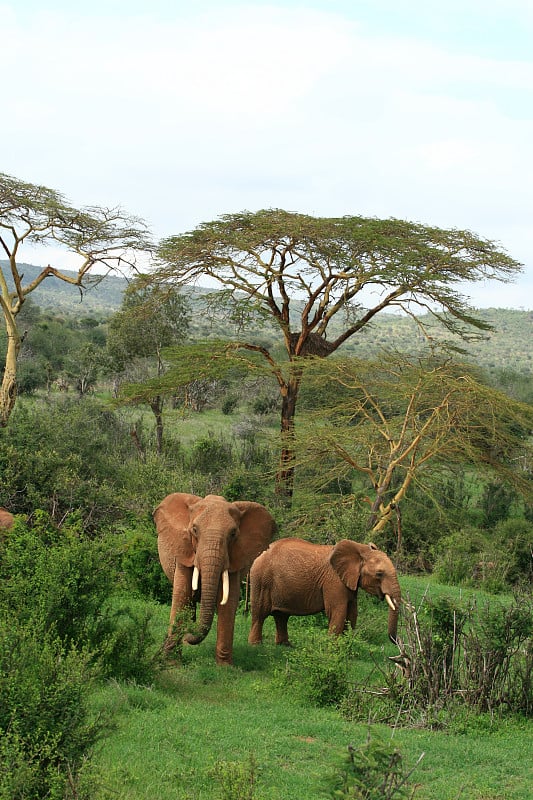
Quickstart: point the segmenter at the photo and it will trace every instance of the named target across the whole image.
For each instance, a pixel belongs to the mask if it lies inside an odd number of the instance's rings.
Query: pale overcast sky
[[[472,287],[470,295],[473,305],[533,309],[533,0],[294,0],[243,2],[236,0],[68,0],[0,0],[2,106],[0,171],[60,191],[75,205],[118,205],[147,221],[156,237],[182,233],[221,214],[274,207],[321,216],[354,215],[403,218],[435,226],[465,228],[498,242],[510,255],[525,264],[525,272],[515,285]]]

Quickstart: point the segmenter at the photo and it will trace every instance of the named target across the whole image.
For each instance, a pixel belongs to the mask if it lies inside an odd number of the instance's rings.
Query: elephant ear
[[[354,591],[357,589],[363,561],[359,544],[350,540],[341,540],[334,548],[329,558],[330,563],[345,585],[350,589]]]
[[[195,553],[189,531],[190,508],[202,498],[187,493],[174,493],[167,496],[155,510],[153,515],[158,534],[158,545],[160,561],[166,574],[172,579],[176,562],[188,567],[193,566]]]
[[[259,554],[268,547],[276,531],[276,523],[269,511],[261,504],[249,501],[237,501],[231,504],[238,509],[241,515],[239,532],[231,547],[231,551],[229,555],[230,563],[229,568],[230,572],[248,569]]]

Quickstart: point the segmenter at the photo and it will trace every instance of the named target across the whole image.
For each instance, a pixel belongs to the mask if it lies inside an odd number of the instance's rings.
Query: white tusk
[[[223,582],[223,588],[222,597],[220,605],[224,605],[227,603],[229,595],[229,574],[227,569],[224,570],[222,578]]]
[[[396,607],[393,600],[391,599],[390,595],[386,594],[385,595],[385,599],[391,609],[391,610],[396,611]]]
[[[192,591],[196,591],[198,587],[199,577],[199,571],[197,567],[195,566],[193,571],[192,582]]]

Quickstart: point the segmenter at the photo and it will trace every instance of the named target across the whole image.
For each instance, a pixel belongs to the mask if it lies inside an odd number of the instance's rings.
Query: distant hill
[[[43,309],[54,309],[59,313],[64,313],[87,316],[89,314],[108,316],[118,310],[121,304],[123,294],[127,286],[127,281],[122,277],[111,275],[105,277],[96,275],[85,280],[86,286],[82,296],[79,288],[52,276],[46,279],[31,295],[32,301]],[[24,277],[24,284],[31,282],[40,272],[42,268],[22,262],[19,266],[19,271]],[[0,261],[0,265],[3,269],[9,283],[10,279],[7,261]],[[75,279],[77,273],[64,270],[66,275]]]
[[[476,310],[476,314],[491,324],[495,330],[487,335],[483,341],[467,344],[455,340],[468,352],[468,359],[488,370],[509,368],[516,371],[533,373],[533,311],[490,308]],[[114,275],[98,276],[86,280],[87,287],[82,296],[79,289],[54,277],[46,279],[31,296],[33,301],[43,309],[54,309],[59,313],[83,316],[94,315],[100,317],[107,317],[119,309],[128,283],[124,278]],[[405,315],[382,313],[344,346],[344,350],[360,357],[369,357],[384,347],[415,353],[423,342],[421,335],[414,321]],[[196,337],[209,337],[225,338],[234,334],[235,338],[243,335],[228,329],[228,321],[218,314],[207,319],[205,313],[198,313],[198,302],[205,289],[191,287],[185,290],[193,306],[192,334]],[[25,276],[25,283],[38,275],[39,267],[23,263],[19,268]],[[264,329],[259,336],[271,343],[277,339],[277,331]],[[434,337],[437,341],[446,335],[442,330],[434,329]],[[428,314],[423,320],[430,325],[431,320]],[[8,266],[6,261],[0,261],[2,267]],[[335,330],[331,330],[330,339],[335,335]],[[66,273],[74,277],[74,272]]]

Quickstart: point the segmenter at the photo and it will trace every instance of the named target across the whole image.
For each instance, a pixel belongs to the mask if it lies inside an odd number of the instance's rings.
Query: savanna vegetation
[[[19,270],[18,256],[2,263],[6,366],[16,344],[16,396],[11,392],[0,434],[0,504],[15,514],[15,525],[0,538],[0,800],[119,798],[262,800],[269,798],[397,798],[493,800],[527,798],[533,776],[524,752],[530,737],[533,702],[533,609],[531,601],[533,530],[531,436],[533,428],[530,317],[527,312],[471,312],[442,279],[444,262],[458,242],[450,233],[396,222],[380,225],[363,220],[320,226],[308,218],[289,215],[290,237],[283,241],[284,212],[223,218],[192,235],[165,240],[159,254],[169,260],[155,285],[144,278],[118,291],[116,276],[105,298],[105,278],[95,287],[91,305],[60,291],[61,304],[44,301],[47,280],[75,288],[106,249],[87,247],[98,213],[74,213],[63,197],[6,185],[42,236],[58,232],[49,204],[71,225],[58,234],[90,258],[72,281],[38,268]],[[214,630],[200,646],[179,648],[177,667],[162,657],[171,589],[159,565],[152,509],[173,490],[262,502],[276,518],[280,537],[296,535],[318,542],[370,539],[389,554],[398,568],[404,600],[399,631],[400,651],[387,639],[386,612],[373,597],[361,596],[357,630],[332,641],[324,616],[291,619],[291,650],[273,645],[274,622],[267,619],[263,646],[249,647],[246,586],[236,624],[233,668],[214,665]],[[344,296],[369,276],[381,286],[403,276],[402,291],[390,290],[388,305],[405,302],[408,315],[369,313],[354,305],[336,329],[331,264],[341,251],[346,275],[337,275]],[[472,246],[476,259],[453,263],[455,278],[509,277],[518,265],[491,245],[461,233],[462,255]],[[223,292],[202,292],[180,283],[210,271],[228,284]],[[310,292],[313,269],[326,281],[314,301],[298,305],[289,283]],[[413,291],[421,302],[443,300],[442,313],[413,317]],[[129,244],[141,247],[147,242],[143,225],[136,220]],[[246,287],[261,273],[263,299]],[[465,342],[464,326],[490,338]],[[318,353],[316,336],[339,346]],[[257,260],[257,236],[272,258]],[[414,281],[429,253],[432,257],[423,281]],[[292,385],[294,405],[288,418],[285,391]],[[427,330],[432,317],[447,346]],[[296,267],[303,255],[311,260],[307,272]],[[280,492],[280,469],[291,490]],[[15,224],[18,245],[25,239]]]

